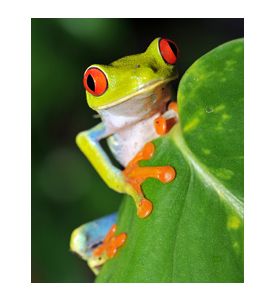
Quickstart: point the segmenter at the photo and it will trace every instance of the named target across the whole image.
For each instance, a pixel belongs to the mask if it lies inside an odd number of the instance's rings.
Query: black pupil
[[[174,43],[173,43],[169,41],[168,43],[175,56],[177,57],[177,48]]]
[[[95,84],[92,76],[89,74],[87,78],[87,84],[90,90],[95,91]]]

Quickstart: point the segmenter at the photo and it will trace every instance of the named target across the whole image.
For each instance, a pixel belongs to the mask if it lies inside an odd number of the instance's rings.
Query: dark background
[[[227,41],[244,36],[244,19],[32,19],[32,149],[32,282],[92,282],[94,278],[86,263],[69,251],[69,241],[72,230],[84,223],[117,210],[122,196],[108,189],[76,146],[74,139],[78,132],[89,128],[99,122],[92,116],[96,114],[87,106],[82,80],[84,70],[93,63],[106,64],[126,55],[143,52],[154,38],[160,36],[170,38],[176,42],[180,50],[179,72],[180,76],[199,57],[213,48]]]

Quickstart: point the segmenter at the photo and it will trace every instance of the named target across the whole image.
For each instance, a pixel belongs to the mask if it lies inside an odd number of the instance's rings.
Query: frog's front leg
[[[163,183],[169,183],[175,178],[176,174],[174,168],[170,166],[165,166],[143,167],[139,166],[139,162],[142,160],[149,160],[153,156],[155,151],[155,147],[153,143],[149,141],[143,148],[130,162],[125,169],[123,173],[127,182],[129,182],[132,186],[143,199],[141,200],[138,212],[139,216],[146,217],[151,213],[152,209],[152,203],[148,199],[144,198],[143,192],[141,186],[144,181],[148,178],[154,178],[159,180]],[[177,106],[176,102],[170,102],[168,109],[164,114],[159,117],[155,119],[154,124],[155,129],[158,135],[164,135],[177,123],[178,119],[178,113]]]
[[[98,125],[89,130],[85,131],[79,133],[76,138],[76,142],[78,146],[96,170],[108,186],[114,190],[118,192],[123,192],[124,187],[123,186],[124,182],[123,178],[119,169],[113,166],[109,158],[100,145],[99,141],[107,137],[108,133],[103,123],[99,123]]]
[[[126,181],[122,171],[114,166],[111,161],[107,155],[104,151],[99,142],[100,140],[105,138],[111,134],[106,130],[106,129],[103,123],[101,123],[89,130],[79,133],[76,138],[76,143],[87,158],[107,185],[112,189],[120,193],[124,193],[128,194],[133,197],[137,207],[139,216],[144,218],[144,215],[139,212],[144,211],[144,206],[148,206],[146,201],[142,201],[143,197],[137,192],[133,186]]]
[[[155,119],[154,123],[155,131],[156,131],[158,135],[162,136],[168,133],[173,126],[177,123],[179,118],[178,113],[178,109],[177,102],[170,102],[168,108],[168,110],[162,115]]]

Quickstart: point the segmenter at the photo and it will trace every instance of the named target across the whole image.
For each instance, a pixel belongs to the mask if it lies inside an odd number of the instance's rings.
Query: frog
[[[152,203],[144,197],[139,186],[135,186],[132,182],[143,180],[136,177],[142,177],[144,169],[147,177],[154,177],[164,182],[171,182],[175,176],[175,172],[172,167],[141,169],[136,176],[131,172],[133,165],[132,161],[139,155],[139,160],[151,158],[154,146],[150,142],[161,135],[161,130],[155,128],[165,127],[166,122],[160,122],[177,118],[176,110],[170,109],[164,114],[167,109],[167,104],[172,98],[171,82],[179,77],[175,66],[179,52],[175,43],[167,38],[155,38],[145,52],[120,58],[109,65],[94,64],[88,67],[84,73],[83,80],[88,106],[97,112],[103,121],[91,129],[79,133],[76,138],[76,143],[104,181],[110,188],[120,193],[131,195],[137,207],[137,214],[141,219],[149,216],[152,211]],[[100,144],[101,139],[107,139],[107,143],[114,157],[125,169],[124,171],[114,166]],[[141,151],[145,144],[148,149]]]
[[[171,39],[159,37],[153,40],[144,52],[137,54],[129,55],[114,61],[108,65],[92,64],[84,72],[83,80],[88,106],[100,116],[101,122],[92,128],[81,132],[76,136],[76,143],[108,187],[117,192],[127,194],[133,198],[137,211],[137,216],[142,219],[147,218],[153,212],[153,203],[145,197],[141,185],[148,178],[154,178],[165,184],[172,182],[176,176],[176,170],[171,166],[140,166],[139,162],[143,160],[150,160],[156,151],[153,140],[167,133],[178,120],[177,105],[173,98],[172,82],[178,78],[178,73],[176,65],[179,55],[178,47]],[[85,259],[92,270],[97,274],[99,269],[113,254],[106,255],[109,246],[105,237],[105,247],[101,247],[104,242],[103,237],[99,246],[100,251],[96,249],[83,256],[83,248],[88,249],[87,240],[84,228],[92,228],[87,226],[73,232],[71,239],[71,250],[77,253]],[[115,232],[112,226],[109,232],[105,229],[109,241],[117,241],[116,247],[112,247],[114,254],[126,241],[126,232],[123,236],[114,237]],[[99,142],[105,138],[113,156],[121,166],[121,168],[115,166]]]

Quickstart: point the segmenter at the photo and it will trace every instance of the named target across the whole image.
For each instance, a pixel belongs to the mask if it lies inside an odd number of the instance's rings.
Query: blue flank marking
[[[116,223],[117,217],[117,213],[113,213],[111,214],[103,217],[90,222],[83,225],[80,228],[81,231],[80,234],[85,236],[85,245],[83,245],[85,250],[85,255],[90,256],[92,251],[103,241],[106,235],[110,229],[112,225]]]
[[[105,131],[105,125],[104,127],[103,123],[99,123],[99,124],[87,132],[87,134],[88,138],[94,141],[98,141],[103,135],[104,137]]]

